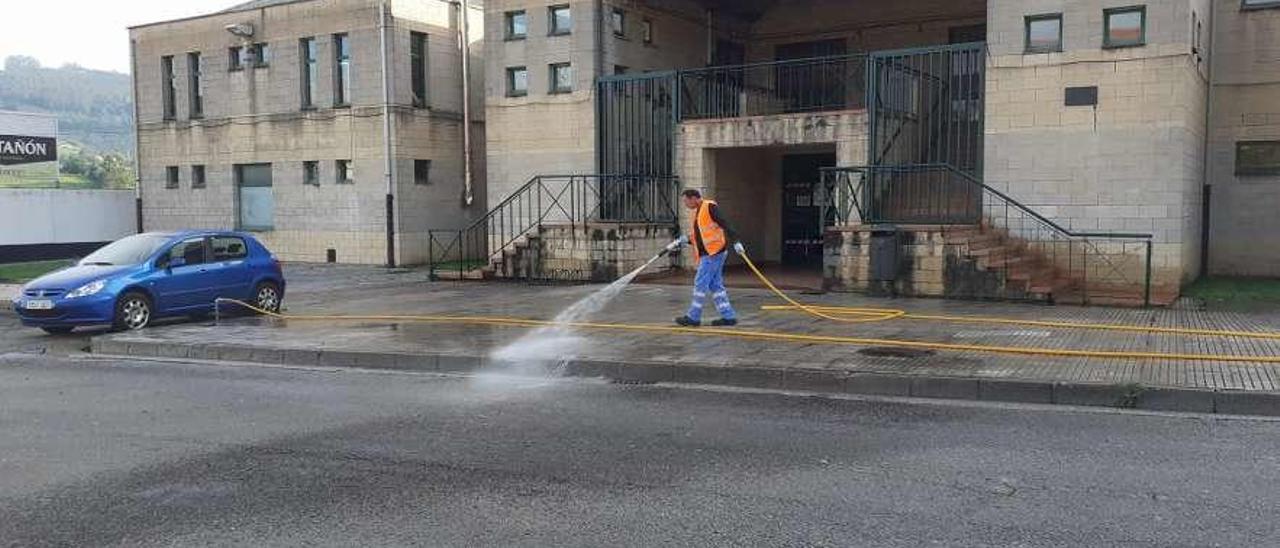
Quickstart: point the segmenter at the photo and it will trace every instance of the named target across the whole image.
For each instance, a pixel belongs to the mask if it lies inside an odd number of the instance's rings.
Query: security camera
[[[238,24],[231,24],[224,27],[226,31],[236,36],[244,38],[251,38],[254,34],[255,30],[253,25],[249,23],[240,23]]]

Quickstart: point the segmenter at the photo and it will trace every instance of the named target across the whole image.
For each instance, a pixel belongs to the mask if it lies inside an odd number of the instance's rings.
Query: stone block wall
[[[1025,285],[1009,284],[1000,272],[980,267],[980,260],[970,255],[967,242],[947,240],[947,228],[935,225],[899,225],[896,271],[897,275],[893,281],[879,281],[874,274],[883,266],[875,263],[882,259],[872,252],[873,225],[848,225],[828,229],[825,235],[824,262],[824,285],[828,290],[865,293],[875,295],[914,297],[939,297],[964,299],[1036,300],[1042,297],[1030,294]]]
[[[1145,46],[1103,50],[1103,8],[1129,4],[1097,0],[1075,2],[995,0],[989,3],[989,55],[986,91],[985,182],[1065,227],[1078,231],[1146,232],[1155,235],[1155,275],[1159,284],[1176,287],[1198,276],[1207,66],[1193,51],[1191,24],[1202,16],[1203,2],[1188,0],[1155,0],[1146,2],[1146,42]],[[1063,13],[1064,52],[1024,54],[1025,16],[1057,12]],[[1098,106],[1064,106],[1065,87],[1098,86]]]
[[[1242,10],[1239,2],[1214,2],[1213,24],[1211,53],[1214,65],[1209,152],[1211,196],[1209,265],[1210,273],[1218,275],[1280,277],[1280,246],[1275,243],[1280,228],[1280,175],[1237,175],[1235,161],[1236,144],[1240,141],[1280,140],[1280,8]]]
[[[130,31],[137,59],[140,176],[145,229],[238,228],[237,164],[271,164],[275,228],[257,235],[283,260],[322,262],[333,248],[339,262],[380,264],[386,261],[386,169],[378,2],[371,0],[316,0],[133,27]],[[388,53],[392,91],[392,141],[397,259],[402,265],[425,262],[427,228],[461,228],[484,211],[483,108],[474,109],[477,201],[469,208],[462,204],[463,183],[460,49],[457,40],[457,9],[445,3],[393,2]],[[269,44],[268,66],[229,70],[229,48],[243,43],[223,28],[238,23],[254,24],[253,43]],[[333,34],[346,33],[351,41],[351,105],[334,106],[335,84]],[[411,32],[427,34],[427,105],[414,106],[412,101],[410,45]],[[318,51],[314,108],[302,109],[301,39],[314,36]],[[187,52],[200,51],[204,117],[191,117]],[[160,57],[174,55],[176,120],[164,120]],[[336,179],[336,160],[352,161],[354,184],[339,184]],[[414,160],[431,161],[431,176],[424,182],[414,181]],[[318,162],[318,184],[303,183],[303,162]],[[483,11],[473,9],[473,41],[478,41],[483,29]],[[475,63],[473,105],[483,87],[482,64]],[[180,169],[178,188],[167,188],[166,171],[171,165]],[[205,167],[205,188],[192,185],[192,166]]]
[[[533,244],[537,248],[529,260],[533,261],[534,277],[538,278],[571,281],[610,282],[642,265],[662,250],[675,236],[671,227],[636,223],[590,223],[586,225],[545,225],[540,228]],[[657,261],[650,272],[672,268],[672,259]]]

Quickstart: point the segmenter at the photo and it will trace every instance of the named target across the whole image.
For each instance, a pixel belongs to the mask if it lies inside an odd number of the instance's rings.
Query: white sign
[[[52,187],[57,185],[59,168],[57,148],[57,118],[51,115],[0,111],[0,187]]]

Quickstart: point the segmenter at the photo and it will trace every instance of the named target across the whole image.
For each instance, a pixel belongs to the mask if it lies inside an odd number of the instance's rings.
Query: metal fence
[[[668,224],[675,225],[678,219],[677,198],[679,183],[674,177],[626,175],[556,175],[535,177],[492,209],[482,218],[462,230],[431,230],[428,234],[428,262],[432,275],[445,271],[455,271],[460,278],[480,274],[479,270],[488,267],[505,252],[513,249],[544,224],[584,225],[593,222]]]
[[[673,174],[673,158],[676,121],[676,72],[637,74],[601,78],[597,85],[597,138],[598,170],[602,173],[622,173],[642,175],[668,176]]]
[[[691,120],[839,110],[859,109],[864,108],[867,55],[857,54],[683,70],[678,73],[681,106],[680,120]]]
[[[941,163],[949,164],[966,173],[980,176],[983,150],[985,47],[982,43],[974,43],[873,53],[868,61],[869,147],[868,165],[907,165]]]

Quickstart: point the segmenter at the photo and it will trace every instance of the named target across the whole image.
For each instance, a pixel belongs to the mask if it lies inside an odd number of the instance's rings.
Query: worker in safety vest
[[[728,254],[726,250],[730,247],[740,255],[745,254],[745,248],[738,240],[735,232],[721,214],[715,201],[703,199],[699,191],[690,188],[682,193],[682,203],[693,212],[692,230],[688,235],[682,236],[667,246],[668,252],[675,252],[687,244],[692,247],[697,267],[692,302],[687,313],[675,320],[678,325],[690,327],[701,325],[704,299],[710,294],[721,318],[711,322],[715,326],[732,326],[737,324],[736,314],[730,303],[723,281],[723,268]]]

